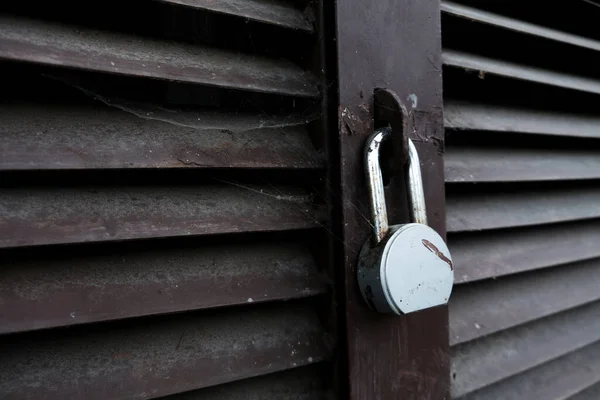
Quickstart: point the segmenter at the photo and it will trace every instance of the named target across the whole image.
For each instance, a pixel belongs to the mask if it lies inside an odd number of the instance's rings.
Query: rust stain
[[[422,242],[425,247],[433,253],[440,259],[448,264],[451,270],[453,270],[453,265],[451,260],[432,243],[429,241],[423,238]]]

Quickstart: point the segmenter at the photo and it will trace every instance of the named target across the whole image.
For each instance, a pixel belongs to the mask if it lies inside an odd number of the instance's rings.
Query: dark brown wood
[[[218,234],[222,233],[276,231],[321,227],[325,220],[324,209],[313,205],[311,195],[305,191],[284,187],[245,185],[232,182],[228,185],[200,185],[193,187],[171,187],[167,186],[68,188],[3,189],[0,195],[0,247],[106,241],[160,237]]]
[[[293,3],[283,0],[159,0],[166,3],[180,5],[196,9],[207,10],[243,18],[251,20],[309,32],[314,30],[313,26],[303,13],[301,9],[294,7]]]
[[[292,242],[280,242],[252,244],[238,243],[230,239],[228,244],[183,246],[155,249],[156,245],[129,247],[96,247],[75,251],[45,251],[40,249],[33,255],[28,251],[21,251],[14,255],[2,254],[3,267],[0,271],[0,297],[3,311],[0,316],[0,333],[5,333],[173,312],[308,297],[326,292],[328,288],[325,278],[321,276],[308,249]]]
[[[600,337],[600,303],[596,302],[573,310],[546,318],[472,342],[453,347],[452,366],[453,385],[452,390],[453,397],[459,397],[518,374],[598,341]]]
[[[595,384],[600,383],[600,343],[596,342],[579,350],[495,384],[468,395],[460,400],[485,400],[489,399],[500,400],[562,399],[575,400],[584,400],[576,396],[571,398],[574,393],[578,393]],[[593,397],[588,397],[585,399],[594,400],[600,399],[600,393]]]
[[[594,138],[600,137],[600,117],[593,115],[578,115],[571,113],[564,113],[485,105],[448,100],[444,105],[444,124],[447,129],[487,131],[496,132],[513,132],[560,136]]]
[[[455,284],[465,283],[569,263],[597,257],[600,257],[600,221],[587,221],[539,226],[498,231],[480,232],[464,234],[451,234],[448,239],[452,254],[455,267]]]
[[[261,168],[319,169],[324,167],[323,159],[312,144],[302,119],[262,117],[162,109],[158,107],[139,105],[126,112],[122,110],[91,107],[24,105],[15,106],[3,105],[0,109],[0,136],[0,169],[7,170],[145,168]]]
[[[472,285],[459,286],[454,289],[449,306],[450,324],[450,344],[455,345],[557,313],[595,301],[600,300],[600,260],[595,259],[574,264],[570,264],[533,273],[482,282]]]
[[[75,26],[67,26],[29,19],[4,16],[0,18],[0,59],[22,61],[139,77],[162,79],[220,87],[307,97],[319,97],[318,82],[315,77],[290,62],[273,59],[267,59],[198,46],[158,41],[152,39],[93,30]]]
[[[330,399],[331,393],[327,394],[327,383],[322,373],[322,369],[317,366],[309,366],[269,375],[221,385],[214,387],[171,396],[163,400],[325,400]]]
[[[600,217],[600,188],[582,186],[576,189],[547,189],[536,191],[526,191],[494,193],[483,193],[454,195],[448,198],[447,206],[448,214],[447,228],[449,232],[471,231],[526,226],[580,220]]]
[[[81,327],[77,330],[59,330],[11,336],[3,339],[0,345],[0,389],[3,399],[110,399],[153,398],[247,378],[316,363],[330,356],[332,341],[324,331],[314,310],[303,305],[288,303],[275,306],[256,306],[215,313],[199,313],[126,323],[116,326]]]
[[[451,183],[464,182],[507,182],[542,181],[596,179],[600,178],[600,153],[592,151],[582,151],[531,149],[518,149],[507,147],[498,147],[490,148],[462,146],[460,147],[448,147],[445,156],[445,171],[446,181]]]
[[[600,81],[594,79],[576,75],[552,71],[515,63],[452,50],[445,50],[443,56],[443,63],[447,66],[464,69],[470,71],[480,72],[492,75],[497,75],[506,78],[515,79],[590,93],[600,94]]]
[[[429,219],[433,228],[444,236],[443,129],[442,125],[440,16],[439,3],[435,1],[388,0],[372,2],[355,0],[336,2],[339,90],[338,118],[340,130],[341,176],[344,277],[350,399],[446,399],[449,391],[448,318],[446,307],[440,307],[402,317],[376,314],[366,307],[356,284],[356,265],[359,250],[370,234],[363,162],[363,149],[366,138],[373,133],[372,97],[376,87],[393,90],[406,105],[415,126],[409,136],[416,140],[422,163]],[[407,223],[407,212],[400,185],[394,184],[398,190],[388,204],[393,223]]]

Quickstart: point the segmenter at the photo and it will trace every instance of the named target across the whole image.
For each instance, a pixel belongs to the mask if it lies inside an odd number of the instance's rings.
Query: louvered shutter
[[[169,397],[175,399],[319,399],[331,396],[331,355],[334,347],[328,263],[327,152],[321,120],[323,74],[318,35],[319,5],[300,1],[243,0],[204,1],[168,0],[158,1],[53,2],[46,4],[3,4],[0,18],[1,100],[0,109],[0,242],[3,265],[0,272],[0,391],[2,399],[116,399]]]
[[[445,157],[448,241],[455,260],[456,284],[449,307],[452,354],[452,397],[459,399],[597,399],[600,385],[600,245],[600,193],[596,179],[600,178],[600,121],[597,104],[600,91],[600,36],[596,28],[600,10],[593,2],[515,2],[442,1],[442,21],[446,147]]]

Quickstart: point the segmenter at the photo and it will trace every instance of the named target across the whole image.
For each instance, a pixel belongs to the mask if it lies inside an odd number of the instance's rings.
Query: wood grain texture
[[[76,248],[61,252],[53,249],[39,249],[33,254],[27,250],[2,254],[3,267],[0,273],[0,296],[3,311],[0,316],[0,333],[7,333],[149,315],[307,297],[325,293],[329,287],[325,278],[320,274],[308,249],[296,243],[283,241],[252,244],[231,240],[227,243],[159,247],[160,243],[94,247]]]
[[[182,187],[157,186],[50,188],[4,189],[0,195],[0,247],[108,241],[162,237],[184,236],[244,232],[278,231],[319,227],[325,220],[324,209],[313,205],[309,193],[294,187],[250,186],[234,183],[230,185],[205,185]]]
[[[480,56],[452,50],[444,50],[443,57],[443,63],[447,66],[461,68],[471,71],[482,71],[486,73],[512,79],[516,79],[568,89],[580,91],[589,93],[600,94],[600,81],[593,79],[576,75],[556,72],[549,70],[514,63]]]
[[[115,33],[110,33],[72,26],[59,25],[30,19],[1,16],[0,21],[0,59],[31,62],[41,64],[82,69],[130,76],[160,79],[235,89],[308,97],[319,97],[316,77],[287,61],[267,59],[209,48],[161,41]]]
[[[324,168],[324,161],[312,144],[302,120],[287,118],[268,118],[255,115],[237,115],[162,109],[158,107],[140,106],[128,111],[90,107],[70,107],[47,105],[1,105],[0,110],[1,123],[0,130],[0,170],[84,169],[179,168],[251,168],[268,169],[272,168],[313,169]]]
[[[594,218],[600,217],[600,189],[583,185],[581,188],[551,189],[535,191],[524,190],[512,193],[505,192],[501,193],[481,192],[449,196],[447,203],[447,223],[449,232],[474,231],[545,224]]]
[[[374,129],[372,98],[375,88],[384,88],[395,92],[408,108],[416,130],[410,133],[418,149],[422,164],[428,215],[431,224],[441,235],[445,235],[443,159],[440,146],[443,146],[440,17],[439,2],[385,1],[376,2],[350,1],[336,3],[339,88],[338,119],[340,134],[342,219],[344,248],[340,259],[344,266],[345,314],[348,352],[350,399],[444,399],[449,397],[449,368],[447,307],[440,307],[401,317],[377,314],[367,308],[356,285],[356,266],[359,250],[370,234],[370,225],[365,216],[368,212],[363,160],[364,143]],[[403,197],[405,188],[400,176],[394,176],[388,194],[396,194],[387,198],[391,224],[408,222],[407,208]]]
[[[444,103],[444,125],[446,129],[503,132],[510,132],[584,138],[600,138],[600,118],[594,115],[553,112],[518,108],[495,106],[457,101],[449,99]]]
[[[600,260],[594,259],[587,261],[565,265],[545,270],[457,287],[454,290],[449,304],[450,322],[450,344],[455,345],[554,314],[595,301],[600,300]]]
[[[32,333],[5,338],[0,345],[0,370],[3,378],[0,382],[0,392],[4,399],[42,398],[49,399],[82,398],[90,399],[125,398],[151,398],[172,394],[307,365],[321,361],[330,355],[332,343],[312,310],[303,306],[290,304],[273,307],[254,306],[247,309],[175,316],[165,319],[139,321],[112,327],[82,328],[78,331]]]
[[[557,181],[562,180],[573,180],[596,179],[600,178],[600,152],[588,151],[529,149],[518,149],[507,147],[496,147],[453,146],[447,148],[445,155],[445,175],[447,183],[489,182]]]
[[[493,13],[444,0],[441,5],[442,12],[474,22],[485,24],[516,32],[530,35],[595,51],[600,51],[600,42],[592,39],[576,35],[520,20]]]
[[[163,400],[265,400],[269,399],[278,400],[330,400],[333,395],[327,388],[327,383],[323,375],[323,369],[318,365],[298,368],[286,371],[217,386],[170,396]]]
[[[299,8],[294,7],[293,3],[285,0],[158,0],[165,3],[189,7],[194,9],[207,10],[260,22],[309,32],[313,32],[314,27]]]
[[[549,317],[472,342],[453,347],[452,366],[453,387],[452,392],[453,397],[459,397],[518,374],[579,349],[600,340],[600,303],[596,302],[570,311]]]
[[[449,245],[452,250],[453,261],[455,266],[455,284],[467,283],[485,279],[492,278],[594,258],[600,256],[600,222],[592,220],[497,231],[457,234],[449,235]]]
[[[483,400],[487,399],[502,400],[515,400],[548,399],[558,400],[577,399],[582,400],[587,397],[579,397],[575,394],[585,393],[586,389],[599,382],[600,372],[600,343],[596,342],[579,350],[507,379],[461,398],[463,400]],[[586,398],[590,400],[596,400],[598,396]]]

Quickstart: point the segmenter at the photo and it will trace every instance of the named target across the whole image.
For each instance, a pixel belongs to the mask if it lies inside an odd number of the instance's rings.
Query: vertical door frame
[[[337,56],[337,112],[339,156],[339,177],[341,237],[343,242],[339,248],[341,298],[343,303],[342,322],[347,353],[342,373],[351,400],[402,399],[449,399],[450,375],[448,321],[448,307],[443,306],[403,316],[377,314],[367,308],[360,294],[356,279],[356,267],[359,250],[370,234],[369,215],[363,165],[363,149],[365,141],[379,121],[374,121],[373,93],[376,88],[390,89],[404,102],[409,114],[411,128],[409,134],[419,151],[423,174],[429,224],[445,238],[445,209],[443,160],[444,142],[442,108],[442,81],[440,7],[439,0],[339,0],[333,5],[336,21],[335,37]],[[391,224],[408,223],[403,177],[393,176],[386,190]]]

